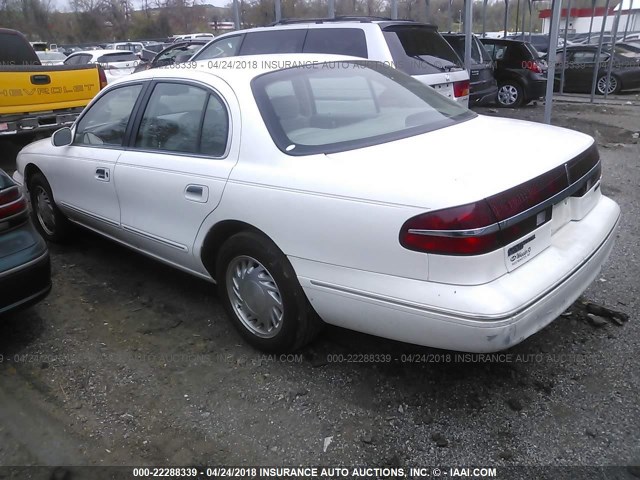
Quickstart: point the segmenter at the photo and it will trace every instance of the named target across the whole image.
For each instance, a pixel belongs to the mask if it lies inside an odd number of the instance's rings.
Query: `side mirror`
[[[68,127],[64,127],[56,131],[55,131],[52,137],[52,144],[57,147],[70,145],[73,139],[72,130]]]

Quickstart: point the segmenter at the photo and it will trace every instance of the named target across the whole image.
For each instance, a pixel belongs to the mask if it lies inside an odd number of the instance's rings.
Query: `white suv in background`
[[[98,64],[102,66],[104,70],[107,82],[109,83],[122,77],[133,73],[139,62],[139,58],[134,52],[112,49],[108,50],[94,50],[74,52],[67,57],[64,61],[64,65],[75,65]]]
[[[338,17],[334,19],[283,20],[271,26],[237,31],[218,36],[192,57],[190,61],[220,59],[226,57],[265,54],[290,53],[319,53],[349,55],[383,62],[409,74],[423,83],[432,87],[441,94],[468,107],[469,97],[469,75],[462,66],[459,57],[434,26],[412,21],[384,19],[373,17]]]

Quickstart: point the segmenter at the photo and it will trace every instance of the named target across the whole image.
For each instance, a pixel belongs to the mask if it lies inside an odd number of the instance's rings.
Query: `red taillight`
[[[462,81],[454,82],[453,87],[454,93],[454,97],[457,98],[470,95],[469,94],[469,84],[470,86],[469,80],[466,80]]]
[[[525,61],[527,62],[523,62],[526,69],[532,71],[532,72],[542,74],[543,70],[539,63],[536,61]]]
[[[479,255],[501,248],[531,232],[551,219],[551,208],[531,210],[569,187],[565,165],[563,165],[524,183],[475,203],[426,213],[412,218],[403,225],[400,234],[400,244],[407,249],[429,253],[448,255]],[[529,211],[523,218],[515,217]]]
[[[100,86],[100,90],[107,86],[107,82],[106,75],[102,66],[98,65],[99,80]]]
[[[0,221],[4,220],[27,211],[27,203],[25,198],[17,186],[14,186],[1,191],[0,192]]]
[[[496,218],[485,199],[475,203],[427,213],[419,215],[408,220],[402,227],[400,235],[400,242],[402,246],[410,250],[447,255],[476,255],[489,252],[500,247],[498,235],[499,231]]]
[[[568,187],[568,182],[566,170],[564,164],[546,173],[513,188],[487,198],[490,207],[495,214],[498,221],[502,221],[508,219],[537,205],[559,193]]]

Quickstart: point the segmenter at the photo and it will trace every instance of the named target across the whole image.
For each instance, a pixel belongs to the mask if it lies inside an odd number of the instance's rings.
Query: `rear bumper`
[[[623,90],[635,89],[640,88],[640,68],[634,70],[629,72],[624,72],[621,76],[620,74],[622,85]]]
[[[498,89],[497,84],[490,87],[480,91],[476,91],[472,84],[471,91],[469,102],[470,106],[480,106],[495,103],[497,95]]]
[[[63,127],[72,125],[84,108],[77,108],[71,110],[34,113],[19,117],[12,116],[5,119],[0,118],[0,136],[9,136],[28,133],[56,130]]]
[[[525,96],[527,100],[534,100],[546,96],[546,79],[543,80],[530,80],[525,87]]]
[[[387,338],[426,346],[466,352],[493,352],[506,349],[521,342],[550,323],[575,301],[597,276],[612,249],[621,209],[611,199],[603,198],[584,219],[556,233],[555,245],[550,246],[533,260],[510,273],[488,283],[468,286],[439,284],[318,264],[295,258],[291,259],[307,297],[320,316],[328,323]],[[596,244],[575,244],[581,234],[602,239]],[[570,251],[570,260],[562,264]]]
[[[47,296],[51,289],[50,262],[48,251],[46,249],[44,253],[26,263],[7,271],[0,273],[0,292],[2,292],[2,296],[0,300],[0,314],[29,306],[41,300]]]

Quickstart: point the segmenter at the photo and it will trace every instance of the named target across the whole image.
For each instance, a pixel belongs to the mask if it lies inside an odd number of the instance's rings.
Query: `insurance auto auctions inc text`
[[[496,468],[483,467],[453,468],[421,467],[259,467],[256,472],[256,476],[262,478],[274,477],[279,478],[324,479],[365,478],[412,478],[416,479],[425,478],[444,478],[449,477],[480,478],[497,477]]]

